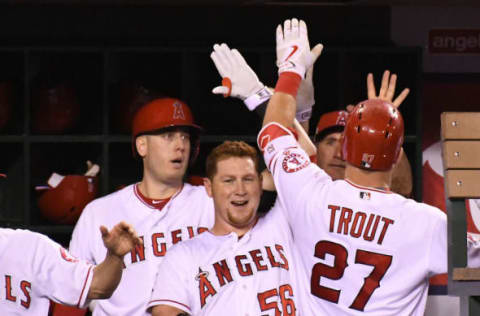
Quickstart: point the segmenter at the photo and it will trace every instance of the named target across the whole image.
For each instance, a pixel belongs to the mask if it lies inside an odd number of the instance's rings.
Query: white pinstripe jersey
[[[50,299],[58,303],[80,307],[84,307],[92,279],[93,273],[93,265],[73,257],[61,246],[43,235],[26,230],[16,230],[0,228],[0,315],[48,315]]]
[[[126,268],[123,272],[122,281],[110,299],[97,301],[93,315],[121,315],[128,316],[147,315],[146,306],[150,297],[158,267],[171,245],[190,238],[211,227],[214,220],[213,201],[207,196],[204,186],[192,186],[185,183],[183,187],[160,211],[143,202],[136,192],[136,185],[131,185],[119,191],[93,201],[87,205],[75,227],[70,245],[70,250],[72,254],[98,264],[105,258],[106,250],[103,244],[99,230],[99,225],[104,225],[110,229],[120,221],[125,221],[131,224],[143,240],[144,244],[125,256],[124,261]]]

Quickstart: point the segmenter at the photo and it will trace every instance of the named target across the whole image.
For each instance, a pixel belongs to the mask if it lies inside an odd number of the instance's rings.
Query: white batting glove
[[[222,94],[226,97],[231,96],[241,99],[252,112],[256,107],[270,98],[272,94],[258,78],[254,71],[250,68],[241,54],[235,49],[231,49],[224,43],[220,45],[216,44],[213,47],[213,51],[210,56],[214,63],[221,77],[223,78],[221,86],[215,87],[211,92],[215,94]]]
[[[323,49],[323,45],[317,44],[311,52],[310,49],[306,24],[303,20],[298,21],[296,18],[285,20],[283,27],[279,24],[276,31],[276,41],[277,61],[278,71],[280,75],[283,72],[293,72],[298,74],[303,80],[306,70],[310,68]]]

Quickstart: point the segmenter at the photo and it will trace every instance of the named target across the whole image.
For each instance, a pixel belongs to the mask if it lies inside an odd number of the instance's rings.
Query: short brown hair
[[[220,145],[219,145],[212,150],[208,156],[206,162],[206,176],[211,180],[212,180],[217,171],[217,165],[218,161],[232,157],[247,157],[252,159],[254,163],[256,171],[259,173],[259,160],[256,149],[243,141],[226,141]]]

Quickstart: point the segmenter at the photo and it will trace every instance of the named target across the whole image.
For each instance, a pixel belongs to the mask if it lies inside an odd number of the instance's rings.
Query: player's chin
[[[241,224],[248,223],[255,214],[256,209],[252,207],[253,206],[247,204],[247,205],[240,207],[238,206],[234,207],[230,207],[230,209],[229,216],[231,221],[237,224]]]
[[[343,179],[345,174],[345,166],[339,165],[329,165],[327,172],[331,177],[334,180]]]

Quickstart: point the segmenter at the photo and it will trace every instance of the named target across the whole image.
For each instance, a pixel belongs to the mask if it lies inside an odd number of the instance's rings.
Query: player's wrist
[[[121,254],[116,252],[116,251],[109,249],[107,249],[107,253],[106,258],[108,258],[110,260],[119,260],[123,262],[123,258],[125,254]]]
[[[280,74],[275,87],[275,92],[281,92],[286,93],[291,95],[295,98],[298,92],[301,83],[302,77],[300,77],[297,73],[293,72],[282,72]]]
[[[297,111],[296,115],[296,119],[301,123],[307,121],[311,118],[312,114],[312,107],[309,107],[309,108],[298,111]]]
[[[251,111],[255,110],[258,106],[268,101],[273,94],[266,86],[262,85],[262,87],[257,91],[256,92],[245,99],[244,98],[244,102],[248,109]]]

